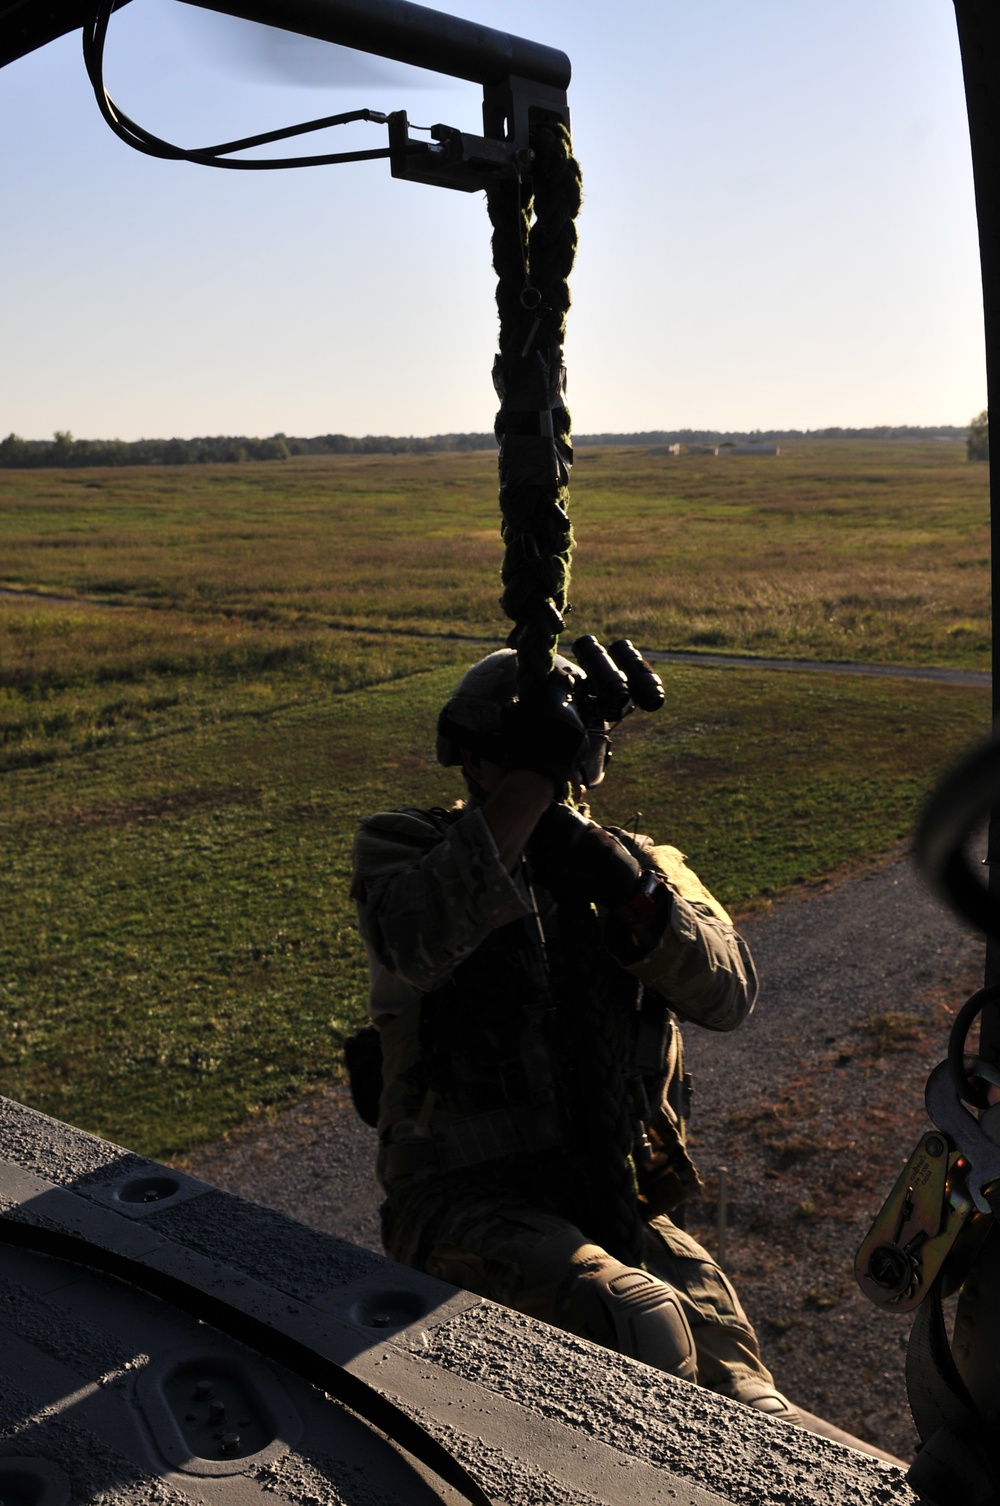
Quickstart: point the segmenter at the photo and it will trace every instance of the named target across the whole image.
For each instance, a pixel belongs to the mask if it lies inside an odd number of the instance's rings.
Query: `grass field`
[[[0,873],[0,1083],[7,1094],[152,1154],[174,1156],[338,1073],[339,1039],[361,1018],[365,982],[346,889],[350,836],[361,814],[387,804],[450,800],[456,780],[430,762],[432,722],[459,666],[480,652],[454,635],[500,635],[493,456],[368,457],[128,472],[4,472],[0,510],[1,585],[23,594],[0,598],[0,811],[6,860]],[[813,657],[988,666],[987,478],[951,445],[835,445],[798,447],[776,459],[668,458],[627,451],[586,452],[573,480],[578,547],[574,631],[627,632],[644,644]],[[989,724],[988,693],[929,684],[675,667],[667,671],[668,705],[659,718],[632,718],[594,813],[625,824],[641,809],[643,826],[678,844],[725,901],[738,908],[890,847],[907,833],[934,775]]]

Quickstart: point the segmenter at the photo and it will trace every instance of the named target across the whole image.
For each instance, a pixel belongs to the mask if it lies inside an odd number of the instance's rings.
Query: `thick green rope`
[[[568,281],[576,251],[576,219],[581,203],[581,178],[565,125],[547,121],[533,131],[532,188],[510,179],[488,193],[500,328],[500,350],[494,365],[494,382],[501,404],[494,429],[499,443],[500,504],[505,552],[501,573],[503,610],[515,625],[507,642],[518,651],[519,685],[542,679],[550,672],[568,601],[573,534],[569,518],[570,416],[566,406],[562,343],[570,299]]]
[[[576,224],[582,193],[580,172],[565,125],[548,121],[534,129],[531,189],[520,181],[508,180],[488,193],[500,329],[500,349],[494,365],[494,381],[501,404],[494,428],[500,445],[499,470],[504,553],[501,606],[515,624],[507,643],[517,649],[519,691],[544,678],[552,669],[556,645],[567,613],[573,535],[569,517],[570,415],[565,403],[564,337],[570,298],[568,282],[577,245]],[[637,1205],[624,1060],[628,1052],[619,1019],[609,1001],[570,965],[559,980],[574,1009],[583,1061],[576,1062],[578,1086],[585,1081],[588,1124],[580,1142],[586,1146],[592,1224],[595,1234],[616,1257],[631,1264],[641,1263],[643,1231]]]

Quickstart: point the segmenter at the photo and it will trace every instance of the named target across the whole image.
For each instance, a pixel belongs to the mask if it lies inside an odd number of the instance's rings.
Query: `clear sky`
[[[575,66],[569,100],[586,189],[566,357],[577,432],[967,422],[987,401],[970,151],[951,0],[461,0],[442,8],[564,49]],[[394,181],[385,162],[269,174],[225,172],[142,157],[115,138],[97,113],[75,32],[0,72],[3,306],[0,316],[0,431],[40,439],[61,428],[88,437],[347,432],[409,434],[489,430],[495,406],[490,377],[496,329],[484,198]],[[135,0],[112,19],[107,76],[112,95],[139,122],[188,147],[355,107],[406,108],[412,121],[480,130],[480,94],[474,86],[286,37],[168,0]],[[365,125],[359,145],[383,146],[384,128]],[[338,132],[332,151],[359,140]]]

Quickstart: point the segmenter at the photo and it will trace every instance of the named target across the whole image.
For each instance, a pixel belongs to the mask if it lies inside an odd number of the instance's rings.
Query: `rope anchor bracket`
[[[484,133],[481,137],[441,123],[430,126],[431,142],[412,137],[406,111],[396,111],[388,116],[390,169],[393,177],[468,192],[488,190],[504,179],[531,179],[535,155],[529,139],[533,128],[541,120],[561,122],[569,129],[570,115],[565,90],[530,79],[512,76],[484,88]]]
[[[472,135],[443,124],[436,124],[430,128],[431,142],[410,137],[408,117],[404,110],[389,114],[388,123],[391,173],[393,177],[472,193],[490,187],[500,178],[515,176],[514,151],[509,143]]]

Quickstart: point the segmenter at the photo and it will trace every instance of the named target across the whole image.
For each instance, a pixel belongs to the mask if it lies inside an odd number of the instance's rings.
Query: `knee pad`
[[[690,1327],[674,1288],[648,1272],[610,1260],[580,1279],[589,1283],[590,1293],[601,1305],[614,1330],[617,1350],[684,1380],[695,1382],[697,1377],[696,1351]]]

